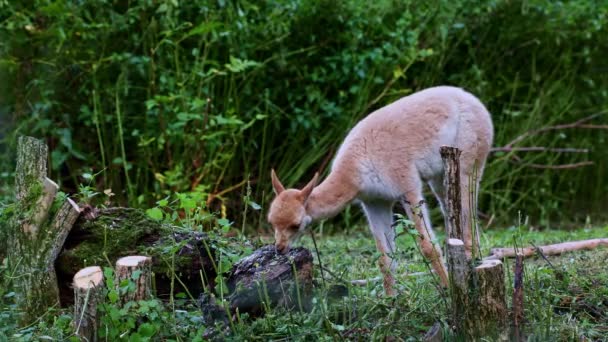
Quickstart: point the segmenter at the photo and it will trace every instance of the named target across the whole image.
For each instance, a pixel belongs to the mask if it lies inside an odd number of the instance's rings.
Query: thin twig
[[[535,248],[537,254],[541,256],[550,267],[555,271],[557,271],[557,270],[544,254],[542,251],[542,249],[538,247],[533,243],[530,244]]]
[[[505,152],[546,152],[567,153],[589,153],[589,149],[567,148],[559,148],[537,147],[510,147],[504,146],[506,147],[495,147],[490,149],[490,153]]]
[[[587,122],[597,117],[608,113],[608,111],[604,111],[586,117],[572,123],[549,126],[534,130],[528,131],[517,137],[503,147],[509,148],[525,139],[530,136],[550,131],[575,128],[598,129],[608,129],[608,125],[598,125],[584,124]]]
[[[319,265],[321,272],[321,276],[324,288],[327,289],[327,287],[324,275],[324,268],[322,264],[319,251],[317,245],[313,230],[311,228],[310,232],[313,242],[313,243],[319,264]]]

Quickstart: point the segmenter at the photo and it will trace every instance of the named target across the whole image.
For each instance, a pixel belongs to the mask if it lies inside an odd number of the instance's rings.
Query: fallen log
[[[101,209],[86,207],[84,212],[75,224],[67,238],[63,249],[57,259],[56,266],[61,294],[61,305],[65,307],[73,304],[71,281],[74,276],[81,268],[92,265],[102,265],[113,266],[119,258],[131,255],[149,255],[152,259],[152,270],[155,276],[156,294],[159,298],[167,298],[171,290],[171,281],[173,273],[180,279],[173,284],[174,293],[183,292],[195,295],[206,289],[212,291],[215,285],[216,272],[213,260],[216,256],[213,240],[206,233],[178,230],[148,217],[143,210],[128,208],[105,208]],[[174,262],[171,256],[176,249]]]
[[[249,312],[255,314],[260,314],[264,311],[264,307],[283,307],[289,309],[309,310],[311,302],[311,297],[313,274],[313,260],[311,252],[303,247],[293,248],[285,254],[278,254],[274,245],[266,245],[235,264],[227,276],[227,285],[230,292],[229,300],[233,309],[238,308],[240,312]]]
[[[514,257],[519,253],[521,253],[523,257],[528,257],[536,254],[538,249],[544,255],[557,255],[568,252],[583,250],[592,250],[601,246],[608,247],[608,238],[600,238],[595,239],[576,241],[572,241],[549,245],[544,246],[520,248],[517,249],[513,248],[492,248],[489,256],[484,258],[484,260],[497,260],[509,257]]]
[[[229,304],[230,312],[247,312],[255,316],[263,314],[266,309],[273,307],[282,307],[288,309],[309,310],[311,306],[311,295],[313,283],[313,259],[310,251],[302,247],[294,248],[285,254],[278,254],[274,245],[266,245],[234,264],[232,268],[228,273],[226,284],[229,292],[225,297]],[[207,310],[214,305],[210,301],[210,296],[202,295],[200,299],[201,308]],[[218,313],[222,311],[221,307],[217,309]],[[209,316],[205,311],[203,316]]]

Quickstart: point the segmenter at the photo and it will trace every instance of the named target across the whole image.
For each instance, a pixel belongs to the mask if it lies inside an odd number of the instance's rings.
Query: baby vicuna
[[[427,89],[405,97],[370,114],[356,125],[345,138],[333,161],[331,172],[325,180],[316,187],[318,174],[302,189],[285,189],[273,171],[271,177],[276,196],[269,209],[268,220],[274,228],[277,251],[284,252],[288,250],[292,241],[312,222],[337,215],[348,203],[358,200],[362,205],[378,249],[382,254],[379,265],[384,278],[384,288],[387,295],[393,295],[394,279],[392,274],[394,267],[391,256],[395,250],[395,233],[393,227],[393,206],[398,201],[403,201],[408,218],[413,221],[419,234],[418,242],[425,257],[429,260],[444,286],[449,282],[441,251],[433,242],[434,236],[423,200],[423,183],[427,183],[440,204],[446,218],[443,179],[444,173],[442,160],[439,152],[442,145],[454,146],[462,150],[460,159],[463,224],[466,251],[471,253],[472,243],[469,214],[472,210],[468,195],[471,185],[477,187],[493,138],[493,127],[490,115],[482,103],[474,96],[459,88],[443,86]],[[421,216],[413,214],[412,208],[420,205]],[[477,206],[475,193],[473,206]]]

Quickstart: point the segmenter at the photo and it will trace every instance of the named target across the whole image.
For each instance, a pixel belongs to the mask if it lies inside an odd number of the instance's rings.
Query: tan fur
[[[460,162],[466,250],[471,253],[473,237],[471,233],[469,215],[471,208],[467,195],[472,185],[469,180],[476,166],[478,178],[473,182],[478,183],[493,139],[493,127],[489,113],[478,99],[461,89],[452,87],[442,86],[427,89],[403,98],[372,113],[357,124],[347,135],[334,159],[331,172],[321,184],[315,187],[316,177],[303,190],[291,189],[286,190],[272,171],[273,186],[277,195],[270,207],[268,218],[275,231],[276,246],[279,251],[285,251],[310,222],[334,216],[355,199],[360,201],[368,219],[378,249],[383,255],[379,261],[387,294],[393,294],[394,279],[392,275],[393,263],[390,255],[395,251],[392,208],[397,201],[403,201],[408,215],[415,224],[420,235],[419,240],[423,254],[429,259],[443,284],[447,285],[448,280],[440,249],[432,242],[434,236],[423,200],[422,187],[424,183],[429,184],[444,211],[443,166],[439,151],[440,146],[445,145],[459,147],[462,151]],[[474,197],[475,207],[477,193]]]

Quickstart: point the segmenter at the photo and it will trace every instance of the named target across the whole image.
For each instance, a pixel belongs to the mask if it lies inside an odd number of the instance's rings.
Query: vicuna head
[[[271,203],[268,215],[268,221],[273,226],[275,238],[275,245],[278,252],[283,253],[288,251],[292,242],[304,232],[306,227],[311,223],[312,219],[306,211],[306,203],[312,192],[316,184],[318,177],[317,173],[310,182],[302,189],[285,189],[277,177],[273,169],[271,175],[273,188],[276,195],[275,199]]]

